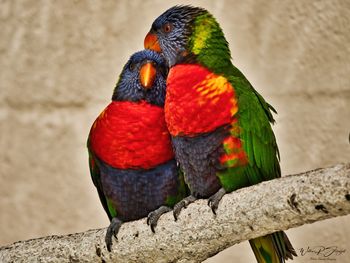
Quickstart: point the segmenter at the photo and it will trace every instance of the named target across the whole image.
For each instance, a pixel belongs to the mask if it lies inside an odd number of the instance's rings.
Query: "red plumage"
[[[247,164],[247,158],[238,135],[239,131],[236,114],[238,110],[238,104],[235,95],[234,89],[225,77],[215,74],[198,64],[179,64],[172,68],[169,73],[167,83],[167,90],[165,106],[165,118],[170,132],[172,136],[182,135],[189,137],[211,132],[222,126],[229,125],[230,135],[222,142],[224,147],[225,153],[220,156],[220,162],[230,167]]]
[[[113,167],[121,169],[149,169],[170,160],[174,158],[171,143],[170,136],[167,130],[164,118],[164,112],[163,108],[149,104],[144,101],[138,103],[125,101],[112,101],[105,109],[95,121],[90,132],[90,146],[95,155],[106,163]]]
[[[224,77],[214,74],[207,69],[199,65],[187,65],[179,64],[172,68],[169,73],[167,81],[167,90],[165,106],[165,118],[171,135],[175,136],[180,135],[193,136],[196,134],[210,132],[221,126],[232,122],[232,117],[236,111],[237,105],[233,88],[229,82]]]

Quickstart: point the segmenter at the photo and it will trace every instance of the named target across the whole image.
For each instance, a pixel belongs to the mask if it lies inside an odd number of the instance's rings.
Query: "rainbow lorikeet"
[[[145,47],[162,53],[166,59],[170,69],[167,81],[167,87],[165,105],[165,115],[167,126],[171,134],[176,158],[179,163],[192,194],[174,206],[174,212],[175,220],[179,214],[181,209],[198,198],[209,198],[208,203],[214,214],[223,195],[234,190],[281,176],[278,148],[271,125],[274,121],[271,111],[276,112],[252,86],[242,73],[232,64],[229,47],[221,28],[213,16],[205,9],[189,6],[174,6],[158,17],[153,23],[150,31],[145,38]],[[269,235],[251,240],[250,243],[258,262],[282,262],[296,254],[285,233],[280,231]]]
[[[187,195],[182,174],[178,171],[172,148],[170,136],[167,130],[164,117],[164,107],[167,68],[162,57],[156,52],[149,50],[144,50],[134,54],[125,65],[120,76],[112,97],[112,102],[105,108],[92,125],[88,140],[90,170],[93,182],[97,189],[100,200],[111,222],[106,234],[106,241],[107,249],[111,252],[112,235],[116,236],[122,222],[139,219],[148,215],[148,221],[153,232],[159,217],[162,213],[170,211],[173,205]]]

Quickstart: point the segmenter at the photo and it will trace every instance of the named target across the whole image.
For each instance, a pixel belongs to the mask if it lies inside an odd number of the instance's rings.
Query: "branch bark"
[[[217,216],[214,216],[204,200],[197,201],[182,212],[178,221],[174,222],[172,214],[168,213],[161,218],[154,234],[150,231],[145,219],[124,224],[118,234],[118,241],[114,240],[114,245],[112,253],[108,253],[105,247],[104,240],[106,229],[89,230],[85,232],[63,236],[51,236],[19,242],[0,248],[0,262],[200,262],[224,249],[237,243],[280,230],[284,230],[333,217],[350,214],[350,163],[337,165],[333,167],[315,170],[296,175],[287,176],[235,191],[224,196],[217,211]]]

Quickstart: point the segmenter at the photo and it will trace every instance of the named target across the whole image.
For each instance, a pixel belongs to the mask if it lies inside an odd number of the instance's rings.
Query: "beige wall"
[[[154,18],[167,8],[176,3],[188,3],[184,1],[116,1],[100,1],[0,0],[0,26],[1,30],[0,47],[0,175],[0,245],[20,240],[52,234],[64,234],[107,226],[108,222],[91,181],[88,169],[85,142],[91,124],[102,108],[109,102],[115,82],[124,63],[133,52],[142,49],[143,39]],[[194,5],[200,5],[209,9],[219,20],[230,44],[235,64],[242,70],[261,94],[276,107],[279,113],[274,129],[280,146],[283,174],[293,173],[350,160],[350,146],[348,141],[350,122],[350,1],[232,1],[190,1]],[[350,262],[350,216],[290,229],[288,233],[296,248],[318,245],[336,245],[347,250],[345,256],[339,257],[337,262]],[[207,262],[253,262],[248,243],[244,242],[225,251]],[[310,262],[308,257],[300,257],[294,262]]]

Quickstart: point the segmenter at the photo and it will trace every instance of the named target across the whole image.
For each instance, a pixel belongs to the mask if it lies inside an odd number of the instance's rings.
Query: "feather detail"
[[[225,77],[211,73],[209,70],[197,64],[191,65],[180,64],[172,68],[168,76],[167,85],[167,92],[165,106],[165,116],[168,128],[172,136],[194,136],[198,134],[214,131],[218,127],[229,124],[232,122],[234,116],[238,110],[237,101],[235,97],[234,90]]]
[[[114,168],[127,169],[140,169],[138,168],[148,169],[168,161],[174,157],[171,144],[170,136],[166,128],[163,108],[149,104],[143,101],[139,103],[124,101],[112,101],[105,109],[96,120],[93,125],[90,132],[90,148],[98,158]]]

